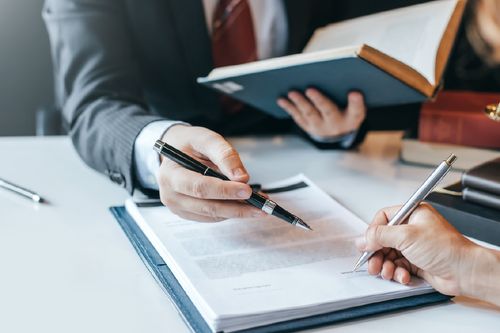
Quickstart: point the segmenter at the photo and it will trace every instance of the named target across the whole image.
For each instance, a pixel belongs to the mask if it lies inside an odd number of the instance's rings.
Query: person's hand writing
[[[348,105],[343,111],[332,101],[318,90],[314,88],[310,88],[305,91],[305,94],[295,91],[290,91],[287,97],[278,99],[277,104],[291,116],[294,120],[304,131],[313,136],[326,138],[340,136],[350,133],[359,129],[366,116],[366,108],[362,94],[358,92],[351,92],[348,96]]]
[[[436,211],[429,204],[421,204],[410,217],[407,224],[396,226],[387,226],[388,221],[395,215],[399,207],[386,208],[377,213],[372,223],[367,231],[364,244],[360,244],[361,250],[377,251],[368,263],[368,272],[373,275],[378,275],[387,280],[394,280],[403,284],[409,283],[411,274],[424,278],[437,290],[448,295],[459,295],[463,293],[462,280],[471,273],[467,271],[470,267],[470,257],[473,253],[473,248],[477,246],[467,239],[452,226]]]
[[[228,177],[232,181],[225,181],[212,177],[205,176],[186,169],[167,158],[162,157],[158,179],[161,201],[166,206],[175,214],[183,218],[203,222],[213,222],[231,218],[262,217],[265,213],[241,201],[249,198],[252,192],[248,184],[249,176],[241,161],[238,153],[222,136],[206,128],[177,125],[170,128],[165,134],[162,140],[212,168],[219,171]]]

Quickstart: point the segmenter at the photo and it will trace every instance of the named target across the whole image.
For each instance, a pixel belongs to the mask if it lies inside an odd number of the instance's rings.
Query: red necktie
[[[213,29],[212,38],[212,47],[214,66],[218,67],[241,64],[258,60],[256,42],[252,17],[249,5],[247,0],[219,0],[214,13],[212,25]],[[224,96],[222,98],[223,109],[228,113],[235,113],[239,111],[243,105],[228,97]]]

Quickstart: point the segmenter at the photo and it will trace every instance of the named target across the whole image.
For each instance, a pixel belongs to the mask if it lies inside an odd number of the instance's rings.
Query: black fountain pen
[[[226,180],[231,180],[225,176],[215,171],[175,148],[160,140],[157,140],[154,146],[155,151],[184,167],[190,170],[204,175]],[[271,200],[267,199],[261,195],[253,191],[251,197],[245,201],[249,204],[260,209],[266,213],[275,216],[292,225],[308,230],[312,230],[303,220],[289,212]]]

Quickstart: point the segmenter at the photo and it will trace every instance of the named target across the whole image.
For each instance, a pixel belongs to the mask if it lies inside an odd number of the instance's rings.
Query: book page
[[[198,78],[198,83],[208,82],[212,80],[217,80],[226,78],[230,78],[234,76],[244,75],[282,68],[297,66],[318,62],[351,57],[355,57],[358,50],[359,52],[359,46],[351,46],[343,48],[325,50],[309,54],[296,54],[274,58],[236,65],[221,67],[215,69],[211,71],[208,77],[202,78]]]
[[[304,51],[306,53],[328,49],[355,45],[366,44],[410,66],[424,76],[432,85],[436,85],[436,58],[442,38],[457,4],[457,0],[441,0],[399,9],[333,24],[317,30]]]
[[[150,240],[214,331],[241,329],[260,323],[260,325],[288,319],[317,314],[368,303],[431,291],[428,285],[416,278],[409,287],[370,276],[363,270],[356,273],[351,272],[356,260],[360,255],[355,247],[355,239],[364,233],[367,225],[357,217],[331,198],[302,175],[281,182],[270,185],[275,188],[282,187],[279,191],[270,195],[272,199],[306,221],[314,230],[308,231],[297,228],[273,217],[261,219],[235,219],[217,223],[200,223],[184,220],[174,215],[165,207],[139,208],[131,202],[127,202],[127,209]]]

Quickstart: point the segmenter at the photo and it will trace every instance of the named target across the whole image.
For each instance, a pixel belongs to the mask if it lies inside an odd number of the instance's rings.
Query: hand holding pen
[[[359,249],[375,254],[368,259],[368,273],[372,275],[379,275],[385,280],[393,280],[403,284],[410,284],[412,274],[425,280],[435,289],[444,294],[454,296],[463,296],[479,299],[500,306],[500,288],[498,283],[500,276],[500,251],[477,244],[466,238],[430,205],[414,199],[425,197],[427,192],[431,190],[448,171],[453,161],[453,157],[441,164],[404,206],[385,208],[378,212],[368,229],[363,242],[358,244]],[[397,225],[396,221],[403,221],[397,216],[406,216],[404,225]]]
[[[393,215],[388,222],[386,226],[396,226],[404,223],[441,181],[447,174],[450,171],[453,164],[457,159],[456,155],[451,154],[446,160],[442,161],[421,185],[412,195],[403,206],[400,207]],[[357,271],[361,266],[368,262],[375,253],[373,250],[366,250],[361,256],[355,264],[353,271]],[[401,234],[406,229],[401,228]],[[369,231],[373,232],[373,226]],[[367,231],[367,235],[371,234]]]
[[[249,177],[237,152],[221,135],[204,128],[178,125],[169,129],[164,136],[155,146],[155,150],[163,156],[163,160],[158,177],[161,199],[164,205],[177,215],[186,219],[205,222],[218,221],[230,218],[241,218],[262,217],[272,214],[291,224],[305,228],[309,228],[302,220],[277,205],[273,202],[253,192],[247,182]],[[170,142],[167,146],[163,141]]]

